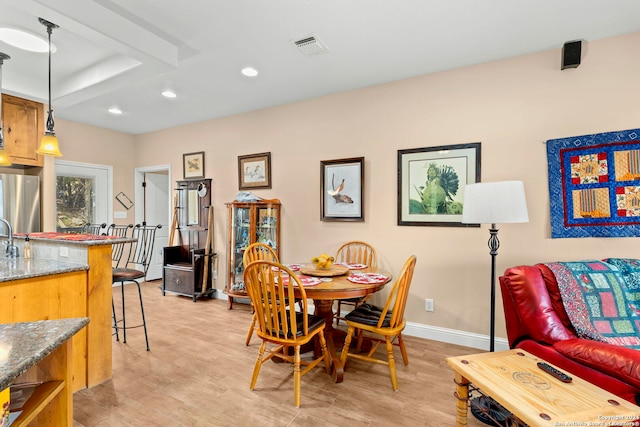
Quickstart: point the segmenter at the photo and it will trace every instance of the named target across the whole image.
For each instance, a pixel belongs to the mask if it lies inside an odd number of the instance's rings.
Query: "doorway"
[[[136,223],[145,223],[150,226],[159,224],[163,227],[157,230],[151,262],[147,274],[147,280],[154,280],[162,278],[163,250],[168,243],[171,213],[171,165],[160,165],[135,169],[135,213]]]
[[[86,223],[110,224],[112,220],[113,196],[113,185],[112,178],[113,170],[111,166],[56,160],[54,164],[54,171],[56,179],[56,230],[60,232],[80,232]]]

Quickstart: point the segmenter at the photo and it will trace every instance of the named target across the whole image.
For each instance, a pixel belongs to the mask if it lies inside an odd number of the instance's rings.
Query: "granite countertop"
[[[5,324],[0,324],[0,390],[4,390],[19,376],[35,365],[89,323],[89,318],[76,318]]]
[[[31,233],[27,233],[31,241],[46,241],[50,242],[54,241],[87,246],[104,245],[110,245],[116,243],[125,243],[135,241],[133,238],[125,238],[117,236],[86,234],[77,234],[53,232],[35,232]],[[24,233],[14,233],[13,238],[24,240],[27,235]]]
[[[55,274],[59,274],[90,269],[87,264],[65,262],[54,260],[30,258],[26,259],[21,256],[17,258],[9,258],[0,256],[0,282],[3,282]]]

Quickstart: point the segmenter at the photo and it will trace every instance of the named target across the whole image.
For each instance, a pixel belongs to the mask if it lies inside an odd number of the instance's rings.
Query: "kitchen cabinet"
[[[212,221],[211,191],[211,179],[200,180],[191,180],[177,181],[177,195],[176,218],[178,238],[178,245],[165,247],[163,251],[163,277],[162,292],[163,296],[168,292],[191,297],[195,303],[200,296],[212,297],[216,292],[213,286],[212,261],[216,259],[216,255],[213,251],[213,234]],[[202,286],[205,280],[205,268],[207,273],[206,284]],[[207,243],[209,246],[208,255],[206,251]]]
[[[29,233],[32,258],[26,259],[21,256],[13,260],[0,257],[0,301],[7,302],[8,307],[0,311],[0,324],[7,323],[80,317],[88,317],[91,322],[73,338],[73,391],[103,383],[112,378],[112,266],[112,244],[119,242],[113,239],[95,240],[91,237],[79,240],[72,234],[49,232]],[[14,236],[20,255],[24,253],[25,236]]]
[[[244,276],[243,258],[244,252],[249,245],[256,242],[264,243],[270,246],[280,259],[281,205],[279,199],[273,199],[254,202],[240,202],[236,201],[226,204],[228,211],[227,273],[228,277],[224,292],[228,295],[229,309],[232,308],[234,299],[241,298],[247,299],[248,295],[244,283]]]
[[[44,157],[36,153],[41,139],[44,133],[44,104],[16,97],[10,95],[2,94],[2,109],[5,150],[11,162],[16,165],[37,166],[43,166],[44,162]]]
[[[0,314],[0,324],[5,324],[69,318],[89,317],[87,311],[87,270],[80,270],[66,273],[48,275],[0,282],[0,300],[5,301],[7,306]],[[88,351],[88,329],[85,328],[72,338],[73,344],[73,355],[69,369],[72,373],[72,381],[68,384],[73,392],[87,387]],[[42,260],[31,259],[23,261],[25,271],[31,266]],[[3,264],[0,268],[4,272],[10,269]],[[36,298],[39,303],[33,303]]]

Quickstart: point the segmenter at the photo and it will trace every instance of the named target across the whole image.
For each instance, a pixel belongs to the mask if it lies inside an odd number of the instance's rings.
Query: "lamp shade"
[[[529,221],[523,181],[501,181],[499,182],[493,182],[469,184],[464,187],[464,193],[463,210],[461,222],[466,223],[491,224],[504,223],[520,223]]]
[[[58,140],[56,136],[45,131],[45,134],[41,141],[40,146],[36,151],[36,153],[43,155],[58,156],[56,157],[63,156],[59,149]]]
[[[5,150],[3,150],[5,149],[0,147],[0,166],[11,166],[12,164]]]

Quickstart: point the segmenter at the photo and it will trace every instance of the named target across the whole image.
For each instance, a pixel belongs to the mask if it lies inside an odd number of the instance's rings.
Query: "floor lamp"
[[[523,181],[502,181],[495,182],[469,184],[464,187],[464,195],[462,219],[461,223],[480,224],[491,224],[488,245],[491,257],[491,271],[490,284],[491,298],[490,327],[490,351],[494,352],[495,342],[495,294],[496,258],[499,246],[497,223],[520,223],[529,221],[524,190]],[[472,414],[483,423],[494,426],[502,424],[510,414],[507,410],[491,398],[483,395],[473,398],[470,406]]]
[[[501,181],[493,182],[469,184],[464,187],[464,197],[462,219],[461,223],[486,224],[491,224],[488,244],[491,257],[491,276],[490,351],[494,352],[495,340],[495,280],[496,258],[499,246],[497,223],[520,223],[529,221],[523,182],[519,181]]]

